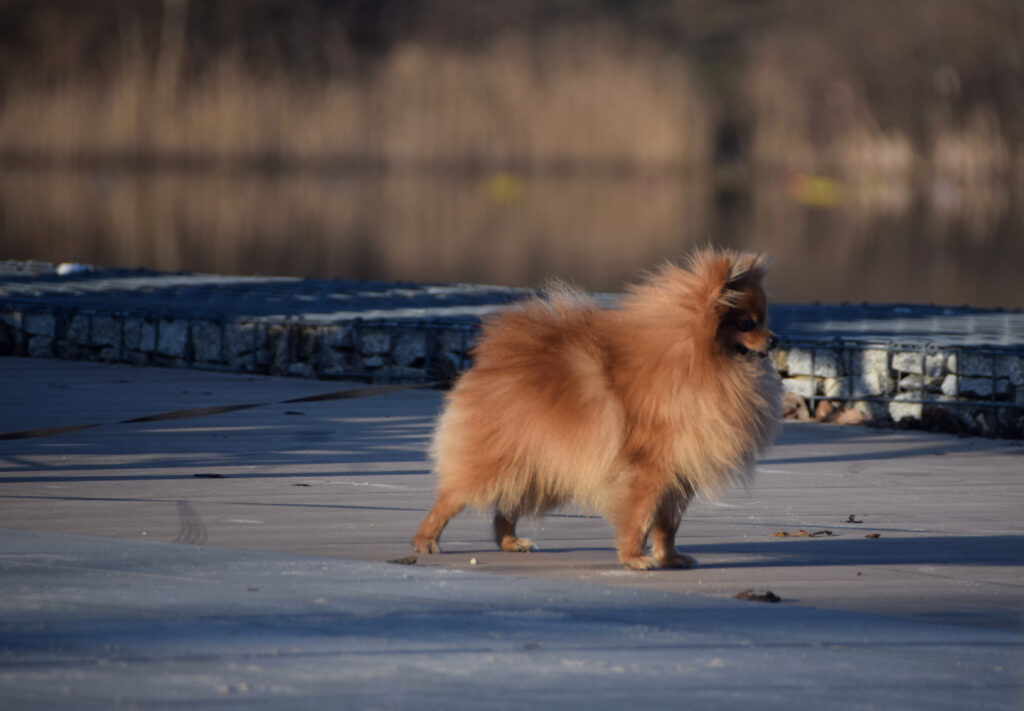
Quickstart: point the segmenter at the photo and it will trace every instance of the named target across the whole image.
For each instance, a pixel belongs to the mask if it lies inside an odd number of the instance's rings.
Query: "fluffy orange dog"
[[[570,501],[601,512],[616,527],[618,557],[628,568],[692,567],[697,561],[676,551],[674,538],[683,512],[695,494],[713,495],[731,482],[749,480],[755,459],[774,439],[781,407],[779,382],[766,354],[778,341],[766,327],[766,299],[761,283],[766,263],[761,255],[706,249],[693,254],[684,268],[668,265],[630,289],[620,309],[600,309],[584,294],[561,289],[487,321],[474,352],[475,363],[455,384],[435,432],[432,449],[438,480],[437,499],[411,542],[418,553],[439,553],[438,539],[447,522],[468,505],[493,510],[496,543],[505,551],[529,551],[534,544],[515,535],[516,520],[524,514],[539,514]],[[650,556],[645,550],[648,533],[652,540]]]

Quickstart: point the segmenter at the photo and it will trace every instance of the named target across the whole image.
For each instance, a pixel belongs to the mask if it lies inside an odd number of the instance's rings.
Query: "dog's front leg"
[[[640,570],[645,570],[657,567],[660,563],[653,557],[645,554],[647,536],[655,520],[655,516],[662,494],[658,474],[650,469],[638,467],[634,471],[633,479],[629,488],[630,493],[613,519],[617,532],[616,545],[619,559],[625,567]]]
[[[698,562],[692,557],[678,552],[675,546],[675,537],[682,515],[685,511],[693,492],[688,488],[684,492],[674,491],[666,494],[659,503],[654,517],[654,521],[651,531],[652,547],[651,554],[660,567],[671,568],[695,568]]]

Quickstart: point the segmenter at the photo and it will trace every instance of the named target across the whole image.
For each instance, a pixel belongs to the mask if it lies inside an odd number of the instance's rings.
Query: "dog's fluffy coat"
[[[695,494],[717,494],[726,484],[749,479],[755,459],[773,440],[781,408],[779,381],[766,355],[776,341],[765,325],[764,258],[758,254],[705,250],[696,252],[684,267],[667,265],[630,290],[619,309],[600,309],[585,294],[560,288],[486,321],[474,353],[474,366],[461,376],[450,393],[434,434],[432,453],[438,478],[436,501],[412,541],[417,552],[439,552],[438,539],[446,523],[467,505],[495,511],[494,527],[497,544],[507,551],[531,550],[532,542],[515,537],[515,524],[520,515],[542,513],[570,500],[602,513],[616,528],[619,559],[630,568],[689,567],[696,562],[675,550],[674,538],[682,513]],[[652,538],[650,556],[644,552],[648,535]]]

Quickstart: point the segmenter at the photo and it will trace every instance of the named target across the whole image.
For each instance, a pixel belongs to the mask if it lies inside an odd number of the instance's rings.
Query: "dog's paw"
[[[631,556],[627,557],[620,557],[622,564],[629,569],[638,570],[649,570],[658,567],[658,564],[655,559],[649,556]]]
[[[415,551],[422,554],[439,554],[441,551],[437,541],[433,539],[425,539],[413,538],[412,544]]]
[[[537,550],[537,546],[529,539],[508,537],[501,541],[500,548],[506,552],[529,552]]]
[[[698,567],[698,561],[691,556],[679,553],[673,553],[668,555],[659,557],[657,559],[660,566],[664,568],[687,569]]]

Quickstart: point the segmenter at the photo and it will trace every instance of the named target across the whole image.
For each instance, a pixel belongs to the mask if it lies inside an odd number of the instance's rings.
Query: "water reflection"
[[[537,285],[554,276],[597,290],[617,290],[639,270],[684,253],[696,243],[770,250],[777,262],[769,286],[777,299],[790,302],[890,301],[1023,307],[1024,221],[1006,186],[971,187],[941,182],[914,188],[880,181],[844,182],[806,175],[773,176],[769,179],[727,179],[713,172],[677,177],[527,177],[509,174],[459,175],[171,171],[69,171],[24,169],[0,174],[0,258],[76,261],[112,266],[229,273]]]

